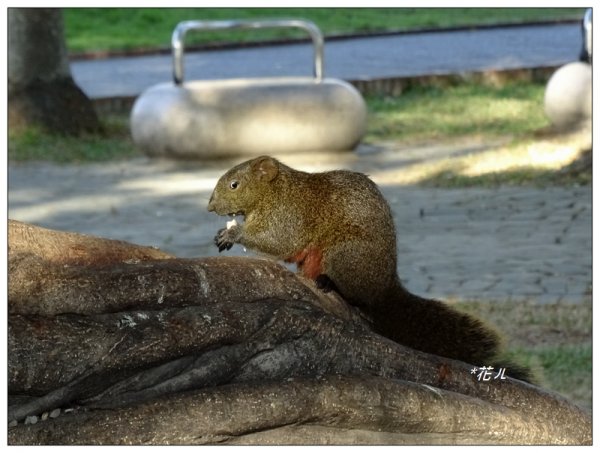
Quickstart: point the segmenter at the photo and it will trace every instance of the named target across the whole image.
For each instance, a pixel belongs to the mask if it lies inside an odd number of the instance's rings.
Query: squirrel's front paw
[[[224,250],[230,250],[236,241],[236,232],[234,228],[224,228],[220,229],[214,239],[214,241],[218,248],[220,253]]]

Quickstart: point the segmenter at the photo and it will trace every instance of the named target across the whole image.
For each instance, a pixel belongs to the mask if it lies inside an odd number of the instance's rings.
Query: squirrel
[[[336,290],[346,301],[357,307],[371,319],[373,328],[378,333],[410,348],[480,366],[492,366],[500,357],[500,336],[496,331],[471,315],[461,312],[442,302],[421,297],[411,293],[402,285],[397,273],[396,233],[390,207],[375,183],[365,174],[344,170],[310,173],[296,170],[269,156],[261,156],[237,165],[225,173],[218,181],[208,203],[208,210],[219,215],[244,216],[244,223],[228,222],[228,228],[220,229],[214,240],[220,251],[228,250],[236,243],[286,262],[295,263],[301,273],[325,291]],[[524,380],[532,380],[527,368],[511,363],[506,369],[507,375]]]

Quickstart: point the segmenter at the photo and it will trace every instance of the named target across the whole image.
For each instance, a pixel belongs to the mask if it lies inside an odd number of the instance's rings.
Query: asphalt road
[[[579,23],[560,24],[402,34],[382,37],[369,37],[325,42],[325,76],[347,80],[373,79],[492,70],[556,66],[577,60],[581,44]],[[187,53],[185,59],[185,75],[187,80],[300,75],[312,76],[312,46],[307,43]],[[136,96],[149,86],[172,80],[172,59],[170,55],[158,55],[73,61],[71,67],[74,79],[90,98],[101,98],[119,96]],[[169,43],[170,37],[166,36],[165,43]]]

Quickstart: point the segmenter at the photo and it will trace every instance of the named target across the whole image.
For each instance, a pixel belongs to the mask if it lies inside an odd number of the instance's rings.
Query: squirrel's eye
[[[239,182],[236,180],[234,180],[230,182],[230,188],[233,190],[237,189],[239,185]]]

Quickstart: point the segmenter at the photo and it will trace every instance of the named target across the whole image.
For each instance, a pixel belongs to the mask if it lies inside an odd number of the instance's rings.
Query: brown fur
[[[347,301],[359,307],[371,317],[376,331],[404,345],[438,355],[461,360],[478,366],[489,365],[498,353],[500,342],[498,334],[479,320],[440,302],[413,295],[402,286],[396,272],[396,233],[389,206],[376,185],[365,175],[349,171],[333,171],[313,174],[294,170],[267,155],[243,163],[233,168],[219,179],[207,208],[220,215],[243,214],[246,222],[229,229],[221,229],[215,240],[221,251],[236,242],[279,259],[296,263],[304,275],[321,283],[328,279]]]

